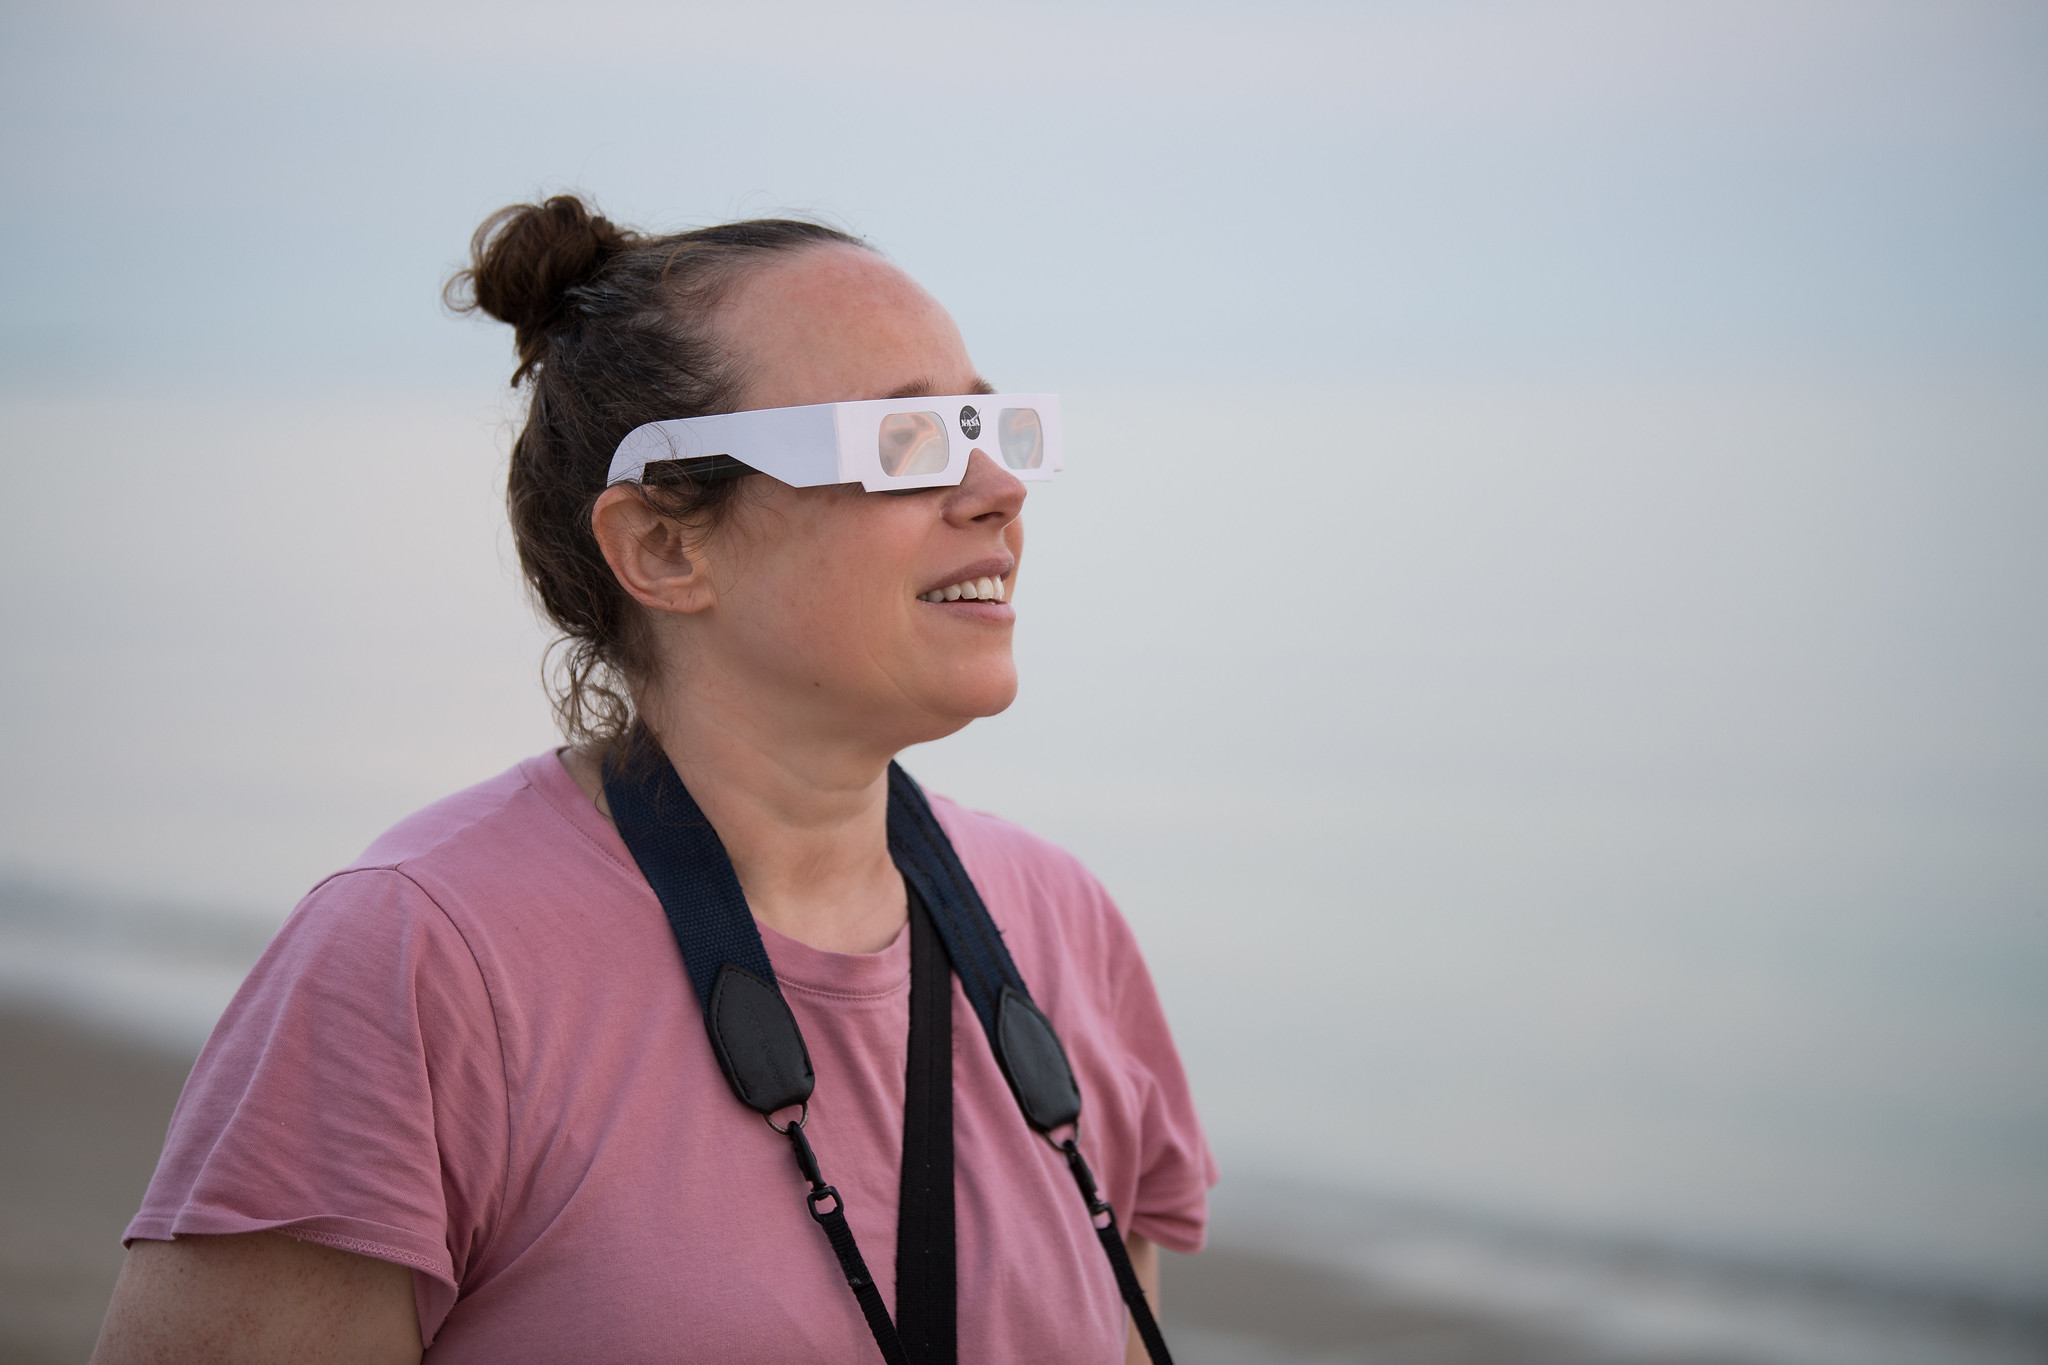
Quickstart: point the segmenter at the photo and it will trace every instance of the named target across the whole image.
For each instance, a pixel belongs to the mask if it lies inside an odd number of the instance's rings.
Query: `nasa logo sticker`
[[[963,406],[959,415],[959,426],[965,436],[970,440],[979,438],[982,427],[981,417],[973,406]]]

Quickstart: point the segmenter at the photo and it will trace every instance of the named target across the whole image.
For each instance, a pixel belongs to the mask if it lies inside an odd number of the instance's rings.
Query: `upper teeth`
[[[1006,595],[1003,580],[987,577],[968,580],[923,594],[919,598],[928,602],[942,602],[960,600],[1004,601]]]

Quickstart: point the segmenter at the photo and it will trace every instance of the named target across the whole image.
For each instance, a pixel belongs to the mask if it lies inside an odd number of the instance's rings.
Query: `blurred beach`
[[[1178,1357],[1188,1365],[1289,1365],[1309,1361],[1447,1365],[1558,1365],[1588,1361],[1882,1365],[1937,1361],[1984,1365],[2037,1361],[2048,1348],[2048,1308],[1834,1276],[1809,1268],[1757,1265],[1500,1224],[1293,1182],[1229,1181],[1218,1192],[1213,1246],[1199,1258],[1168,1257],[1164,1284]],[[246,924],[225,917],[107,904],[14,884],[0,887],[0,1088],[10,1099],[0,1123],[0,1202],[9,1212],[0,1249],[0,1357],[25,1365],[81,1360],[88,1352],[120,1262],[118,1236],[138,1201],[207,1014],[261,944]]]
[[[1166,1256],[1163,1290],[1176,1357],[1186,1365],[1308,1365],[1309,1361],[1406,1365],[2026,1365],[2048,1356],[2048,1300],[1990,1293],[1975,1285],[1854,1273],[1837,1266],[1717,1253],[1679,1238],[1622,1238],[1364,1192],[1334,1170],[1320,1182],[1306,1169],[1289,1178],[1229,1174],[1215,1193],[1210,1247],[1197,1257]],[[0,1358],[23,1365],[80,1361],[88,1354],[122,1257],[118,1239],[145,1186],[181,1083],[206,1032],[268,935],[252,918],[1,881],[0,888],[0,1182]]]

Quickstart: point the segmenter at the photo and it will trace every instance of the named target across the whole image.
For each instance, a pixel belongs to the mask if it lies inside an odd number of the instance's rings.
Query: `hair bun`
[[[513,327],[519,364],[511,382],[518,384],[541,362],[548,334],[566,316],[569,291],[593,279],[611,257],[638,240],[638,234],[609,222],[574,195],[557,195],[541,203],[511,205],[486,218],[471,239],[470,265],[450,280],[444,297],[458,311],[479,310]]]

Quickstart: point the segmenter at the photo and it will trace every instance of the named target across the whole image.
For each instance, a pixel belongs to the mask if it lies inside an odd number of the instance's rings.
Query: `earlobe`
[[[684,528],[652,507],[636,489],[615,485],[600,496],[591,513],[591,530],[616,579],[634,600],[653,610],[691,614],[711,606],[714,598],[702,547],[685,534]]]

